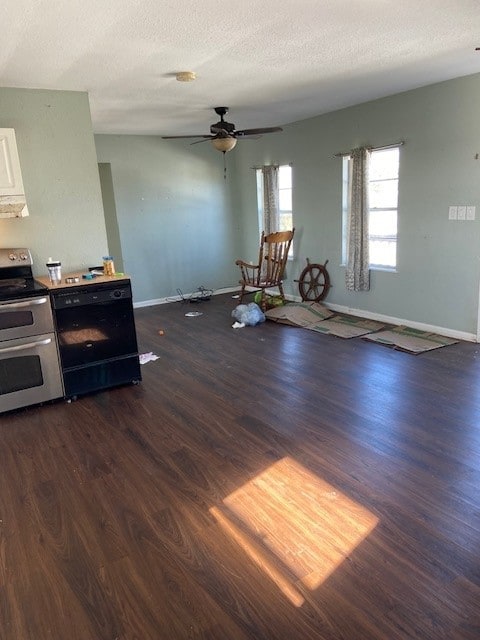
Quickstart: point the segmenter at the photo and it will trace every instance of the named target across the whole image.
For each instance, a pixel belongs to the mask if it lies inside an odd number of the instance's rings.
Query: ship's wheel
[[[328,260],[323,264],[310,263],[309,258],[307,258],[307,265],[301,274],[299,279],[294,281],[299,283],[299,291],[303,301],[310,301],[319,302],[325,298],[331,285],[329,275],[326,267]]]

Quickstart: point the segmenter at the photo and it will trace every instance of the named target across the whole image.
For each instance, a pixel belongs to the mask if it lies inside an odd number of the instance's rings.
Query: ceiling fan
[[[225,154],[236,146],[237,140],[243,138],[250,136],[258,136],[263,134],[283,131],[282,127],[271,127],[250,129],[240,130],[236,130],[235,125],[224,120],[224,116],[228,113],[228,107],[215,107],[215,113],[221,117],[217,123],[210,125],[210,135],[200,135],[161,136],[165,139],[194,138],[202,138],[192,143],[193,144],[210,140],[215,148]]]

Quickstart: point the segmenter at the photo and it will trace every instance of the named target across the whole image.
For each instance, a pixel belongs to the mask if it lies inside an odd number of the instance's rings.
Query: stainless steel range
[[[0,413],[58,398],[63,396],[63,388],[49,295],[46,287],[34,279],[32,269],[32,259],[29,249],[0,249]]]

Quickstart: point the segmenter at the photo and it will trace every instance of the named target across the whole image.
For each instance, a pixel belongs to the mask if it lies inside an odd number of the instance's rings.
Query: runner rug
[[[386,326],[381,323],[352,316],[339,315],[335,315],[331,318],[320,322],[314,325],[307,326],[306,328],[322,333],[333,335],[342,338],[347,339],[364,336],[364,335],[379,331]]]
[[[383,331],[370,335],[366,335],[364,339],[410,353],[417,354],[458,343],[458,340],[453,339],[436,334],[418,330],[404,326],[399,326],[394,328]]]
[[[268,310],[265,314],[268,319],[278,322],[344,338],[351,338],[363,336],[371,332],[383,329],[385,325],[377,322],[347,315],[336,314],[320,303],[310,302],[289,303],[284,306],[278,307]]]
[[[321,304],[314,302],[304,302],[300,303],[288,303],[283,306],[273,308],[266,311],[265,315],[267,319],[275,321],[279,323],[305,328],[310,328],[311,325],[315,325],[324,320],[333,316],[335,314]]]

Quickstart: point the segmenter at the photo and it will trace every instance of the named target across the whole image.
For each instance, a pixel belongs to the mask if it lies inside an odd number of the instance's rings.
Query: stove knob
[[[20,255],[20,259],[24,261],[28,259],[28,255],[24,253],[23,253],[21,254]]]
[[[16,260],[17,259],[17,255],[13,253],[10,253],[9,255],[9,259],[12,261]]]

